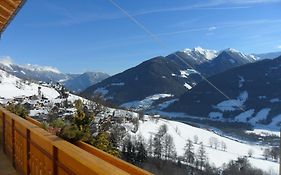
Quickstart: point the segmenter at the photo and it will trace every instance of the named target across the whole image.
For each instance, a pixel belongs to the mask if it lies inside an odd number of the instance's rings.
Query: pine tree
[[[204,147],[203,142],[200,142],[200,146],[197,153],[198,164],[200,169],[202,169],[207,160],[207,158],[206,151]]]
[[[221,149],[224,151],[226,151],[227,147],[226,143],[223,141],[221,141]]]
[[[95,138],[92,144],[94,146],[99,149],[104,151],[115,156],[119,156],[119,152],[117,148],[116,149],[110,141],[110,137],[108,133],[106,132],[101,132],[103,133],[99,133]]]
[[[268,159],[270,156],[270,149],[268,148],[266,148],[263,153],[263,155],[266,161],[267,159],[268,161]]]
[[[168,159],[174,159],[176,154],[174,142],[172,136],[168,134],[165,134],[163,137],[164,142],[163,143],[163,150],[166,161]]]
[[[145,147],[143,143],[144,142],[139,142],[136,148],[137,148],[136,161],[138,164],[142,164],[147,158],[147,150],[146,152]]]
[[[122,153],[125,160],[131,163],[135,164],[136,162],[136,151],[135,147],[132,142],[131,139],[131,137],[128,137],[124,142],[122,150]]]
[[[188,139],[184,148],[184,157],[187,163],[193,164],[194,162],[194,158],[195,160],[194,155],[194,147],[193,142],[189,139]]]
[[[153,137],[154,136],[150,135],[147,146],[147,150],[148,156],[152,156],[153,152]]]
[[[153,152],[155,157],[159,159],[161,159],[163,147],[161,140],[161,137],[158,135],[157,134],[154,138],[153,143]]]

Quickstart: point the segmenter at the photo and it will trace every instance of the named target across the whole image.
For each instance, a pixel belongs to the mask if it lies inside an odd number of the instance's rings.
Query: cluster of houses
[[[72,116],[75,112],[76,111],[72,102],[68,100],[63,96],[61,95],[54,99],[49,99],[45,97],[41,91],[41,87],[39,85],[38,90],[38,94],[34,95],[28,96],[23,95],[14,97],[14,98],[9,99],[1,98],[0,96],[0,104],[4,105],[15,104],[20,104],[26,109],[29,111],[29,116],[34,118],[40,121],[43,121],[48,119],[50,113],[54,113],[58,116],[56,117],[61,117]]]

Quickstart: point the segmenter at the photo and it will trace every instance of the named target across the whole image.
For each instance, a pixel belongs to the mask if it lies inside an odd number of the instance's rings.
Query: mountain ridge
[[[100,96],[110,102],[120,105],[130,102],[143,100],[147,97],[159,94],[169,94],[172,96],[177,97],[189,90],[202,80],[202,76],[210,76],[217,73],[222,72],[228,69],[255,61],[255,59],[240,52],[230,53],[235,51],[230,49],[219,52],[212,50],[205,49],[197,47],[193,49],[186,49],[183,51],[178,51],[165,57],[161,56],[147,60],[136,66],[126,70],[88,88],[80,94],[89,98],[96,96]],[[234,63],[229,62],[228,67],[224,66],[224,59],[230,59],[234,61]],[[225,53],[229,53],[228,58],[216,59]],[[122,86],[111,86],[116,83],[123,83]]]

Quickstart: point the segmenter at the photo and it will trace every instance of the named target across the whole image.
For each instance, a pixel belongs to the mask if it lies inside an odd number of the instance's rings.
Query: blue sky
[[[108,0],[29,0],[4,33],[0,41],[0,58],[10,58],[17,64],[35,64],[56,67],[62,72],[80,73],[86,71],[100,71],[115,74],[138,64],[154,56],[168,54],[177,50],[199,46],[204,48],[221,50],[230,47],[248,53],[259,53],[277,51],[281,51],[281,0],[137,0],[115,0],[118,4],[136,19],[165,44],[165,48],[160,47],[149,35],[127,17]]]

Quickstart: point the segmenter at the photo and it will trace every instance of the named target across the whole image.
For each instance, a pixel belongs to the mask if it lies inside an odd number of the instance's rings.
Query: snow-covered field
[[[175,143],[176,150],[178,155],[183,155],[184,151],[184,147],[187,139],[189,138],[193,141],[194,136],[197,135],[199,139],[198,143],[202,141],[206,149],[207,153],[210,163],[211,163],[218,167],[222,166],[223,164],[236,159],[240,156],[247,156],[250,149],[253,151],[253,157],[248,159],[255,167],[263,169],[265,171],[273,171],[276,175],[279,170],[279,164],[276,162],[265,160],[263,156],[263,152],[266,147],[258,145],[253,145],[249,143],[241,142],[237,141],[215,134],[214,132],[184,124],[179,122],[162,119],[161,118],[157,119],[150,117],[146,116],[146,120],[144,122],[140,121],[138,132],[137,131],[136,135],[141,134],[147,141],[152,133],[153,136],[158,130],[159,126],[166,124],[168,128],[168,134],[172,135]],[[213,137],[216,138],[221,142],[221,141],[225,142],[227,147],[226,151],[222,151],[221,149],[214,149],[209,146],[209,139]],[[198,144],[195,144],[195,150],[197,150],[199,146]]]

